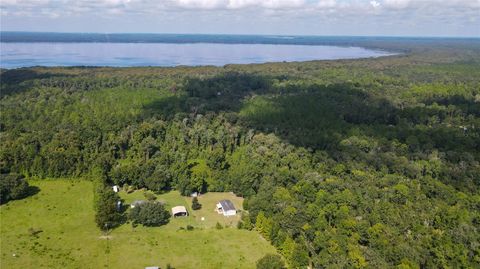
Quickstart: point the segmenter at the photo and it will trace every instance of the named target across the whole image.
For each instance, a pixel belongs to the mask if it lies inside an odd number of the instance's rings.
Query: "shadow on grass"
[[[28,186],[26,190],[19,196],[14,198],[15,199],[9,198],[7,199],[9,200],[4,201],[5,197],[2,197],[1,201],[0,199],[0,204],[2,205],[7,204],[11,201],[17,200],[21,200],[35,195],[39,193],[41,189],[36,186]]]
[[[36,186],[29,186],[27,190],[27,196],[23,197],[24,198],[36,195],[37,194],[40,192],[40,188],[39,188]]]

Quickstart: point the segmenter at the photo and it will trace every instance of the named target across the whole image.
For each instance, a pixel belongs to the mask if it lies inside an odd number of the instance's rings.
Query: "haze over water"
[[[125,43],[43,42],[1,42],[0,47],[0,68],[14,68],[34,66],[116,66],[120,67],[141,66],[167,66],[190,65],[194,66],[207,65],[222,66],[228,64],[242,64],[271,62],[346,59],[376,57],[391,55],[391,53],[366,49],[358,47],[347,47],[312,45],[265,44],[179,43]]]

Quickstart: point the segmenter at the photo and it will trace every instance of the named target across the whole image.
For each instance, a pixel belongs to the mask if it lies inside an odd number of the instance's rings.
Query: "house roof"
[[[233,204],[230,200],[221,200],[219,203],[221,206],[224,212],[225,211],[236,210]]]
[[[187,211],[185,207],[186,206],[176,206],[172,208],[172,214],[175,215],[181,213],[187,213]]]
[[[146,203],[146,201],[144,200],[136,200],[132,202],[132,205],[136,206],[139,205]]]

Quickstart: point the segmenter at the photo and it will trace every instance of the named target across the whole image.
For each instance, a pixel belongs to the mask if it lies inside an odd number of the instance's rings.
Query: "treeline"
[[[149,189],[159,193],[175,189],[188,196],[191,192],[232,191],[245,198],[244,207],[248,212],[239,227],[257,230],[281,252],[292,269],[310,265],[316,268],[393,268],[480,267],[479,239],[480,213],[480,91],[480,65],[477,61],[448,63],[452,57],[449,53],[439,64],[422,64],[417,61],[425,56],[402,56],[384,59],[352,61],[272,64],[218,68],[52,69],[27,69],[2,72],[8,83],[2,83],[2,97],[0,162],[2,169],[32,177],[90,176],[102,182],[97,188],[97,211],[105,210],[106,214],[97,214],[97,225],[110,223],[114,226],[123,220],[114,204],[119,200],[109,186],[114,184]]]

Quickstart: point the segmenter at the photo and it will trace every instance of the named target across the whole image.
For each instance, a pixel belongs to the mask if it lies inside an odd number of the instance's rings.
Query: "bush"
[[[37,238],[38,238],[38,234],[42,233],[43,231],[43,230],[39,228],[37,229],[31,227],[31,228],[28,229],[28,234],[29,232],[30,236]]]
[[[194,227],[191,225],[187,225],[186,228],[189,232],[190,231],[194,230]]]
[[[153,194],[149,192],[145,191],[144,193],[144,197],[149,201],[153,201],[157,199],[157,197]]]
[[[171,215],[165,208],[163,204],[156,202],[149,201],[143,204],[137,206],[132,209],[129,214],[129,218],[134,225],[139,224],[146,226],[159,226],[167,224]]]
[[[29,195],[29,187],[28,183],[22,175],[14,174],[1,174],[0,179],[0,204],[6,203],[10,200],[15,200],[24,198]]]
[[[241,219],[237,224],[237,228],[240,229],[252,230],[253,228],[253,224],[251,222],[250,218],[248,214],[242,213],[241,218]]]
[[[198,202],[198,198],[196,197],[194,197],[192,201],[192,208],[193,210],[197,210],[201,209],[202,205]]]
[[[256,266],[257,269],[283,269],[285,268],[285,264],[281,257],[279,255],[271,254],[266,254],[264,257],[257,261]]]
[[[218,221],[216,224],[216,229],[223,229],[223,227]]]

